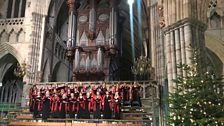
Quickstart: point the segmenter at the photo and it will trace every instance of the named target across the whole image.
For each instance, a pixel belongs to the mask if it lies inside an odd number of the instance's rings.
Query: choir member
[[[57,91],[55,87],[54,86],[52,93],[51,91],[51,96],[53,96],[54,97],[57,93]]]
[[[77,101],[78,105],[77,106],[77,118],[83,118],[84,114],[83,116],[85,109],[85,99],[82,94],[83,93],[80,93],[78,98]]]
[[[34,97],[34,102],[33,115],[34,119],[35,118],[40,116],[41,108],[41,101],[42,103],[41,97],[41,93],[39,92],[38,91],[37,96]]]
[[[71,93],[71,97],[67,99],[69,100],[68,101],[69,105],[68,103],[68,109],[69,117],[71,118],[75,118],[75,114],[77,106],[77,104],[76,97],[74,97],[74,93]]]
[[[112,117],[112,98],[109,93],[109,91],[106,91],[106,95],[103,96],[103,101],[102,99],[103,107],[103,118],[106,119],[111,119]]]
[[[126,83],[125,82],[123,88],[122,86],[123,98],[122,96],[123,100],[123,105],[125,106],[130,105],[130,86]]]
[[[74,84],[72,84],[70,88],[71,93],[74,93]]]
[[[74,95],[77,100],[79,96],[79,92],[77,87],[75,87],[74,90]]]
[[[71,93],[70,88],[68,88],[66,93],[67,95],[68,100],[71,96]]]
[[[121,99],[119,95],[119,92],[116,92],[114,98],[114,109],[115,119],[120,119],[120,111],[121,113],[120,105]]]
[[[91,96],[94,97],[96,96],[97,89],[94,84],[93,86],[92,84],[91,89]]]
[[[51,117],[58,118],[59,118],[59,113],[60,115],[59,110],[60,102],[60,98],[57,93],[55,94],[54,95],[52,99],[51,111],[53,116]]]
[[[30,88],[29,93],[29,108],[30,112],[33,112],[33,108],[34,104],[33,106],[33,101],[35,97],[37,94],[38,90],[35,84],[34,86]]]
[[[141,104],[140,93],[141,87],[137,85],[137,84],[135,81],[134,83],[131,90],[132,94],[132,103],[131,101],[132,106],[140,106],[141,108]]]
[[[49,118],[50,113],[51,109],[51,100],[52,100],[50,96],[50,92],[48,91],[46,91],[46,93],[43,99],[42,112],[42,119],[45,120],[48,118]]]
[[[94,103],[93,108],[94,118],[99,119],[101,118],[101,114],[102,104],[101,97],[99,92],[97,92],[96,97],[94,99],[93,105]]]
[[[91,96],[89,91],[88,93],[87,91],[85,101],[85,108],[83,118],[88,119],[90,119],[90,113],[91,107],[93,103],[92,104],[93,100]]]
[[[78,86],[78,91],[80,92],[86,88],[84,87],[86,86],[82,85],[81,81]]]
[[[60,99],[59,114],[60,112],[59,117],[61,118],[65,118],[66,117],[67,107],[67,102],[68,104],[67,100],[67,96],[65,93],[61,96],[63,97]]]
[[[101,93],[100,91],[101,96],[105,95],[107,90],[106,83],[104,81],[101,88]]]
[[[62,97],[65,92],[65,90],[64,89],[60,89],[60,93],[58,95],[61,99]]]
[[[118,82],[115,86],[114,84],[115,90],[115,92],[119,92],[119,95],[121,95],[122,90],[121,89],[120,82]]]

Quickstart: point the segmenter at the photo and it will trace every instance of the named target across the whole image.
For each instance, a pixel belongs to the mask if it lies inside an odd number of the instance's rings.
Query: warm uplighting
[[[151,68],[150,59],[148,59],[148,58],[144,56],[140,56],[140,58],[138,58],[132,68],[132,70],[133,74],[138,75],[142,75],[149,74],[151,72]]]
[[[26,71],[27,63],[26,65],[25,60],[21,65],[18,63],[17,62],[17,66],[14,70],[15,77],[16,76],[20,78],[22,78],[26,75]]]

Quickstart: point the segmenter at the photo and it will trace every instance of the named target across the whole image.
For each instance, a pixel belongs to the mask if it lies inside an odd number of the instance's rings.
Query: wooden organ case
[[[98,0],[88,0],[88,7],[84,9],[78,7],[80,4],[78,0],[68,0],[67,2],[69,9],[69,16],[68,33],[67,50],[66,54],[68,58],[73,64],[73,81],[88,81],[109,80],[110,66],[112,58],[116,58],[117,53],[118,49],[117,30],[117,20],[118,14],[116,6],[118,5],[118,0],[106,0],[107,8],[99,7],[98,8],[98,4],[102,1]]]

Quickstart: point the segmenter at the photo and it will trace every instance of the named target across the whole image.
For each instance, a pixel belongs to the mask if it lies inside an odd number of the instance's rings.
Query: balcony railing
[[[156,99],[160,98],[159,97],[159,87],[155,81],[136,81],[137,83],[141,88],[142,92],[141,96],[143,97],[141,98],[147,98],[152,97]],[[77,86],[81,83],[84,86],[88,87],[89,85],[93,85],[98,86],[102,84],[104,82],[100,81],[88,81],[84,82],[48,82],[28,84],[29,86],[30,87],[35,84],[39,90],[42,87],[53,87],[57,85],[59,87],[66,86],[70,86],[72,85]],[[125,83],[132,85],[135,82],[133,81],[109,81],[107,82],[106,83],[107,87],[112,87],[112,85],[114,85],[118,83],[122,84],[121,85]]]
[[[24,18],[11,18],[9,19],[0,19],[0,26],[13,25],[23,25],[24,23]]]

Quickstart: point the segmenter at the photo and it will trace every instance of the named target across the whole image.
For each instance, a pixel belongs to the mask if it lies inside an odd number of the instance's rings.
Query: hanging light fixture
[[[17,66],[14,70],[14,75],[20,78],[22,78],[26,75],[27,71],[27,67],[26,69],[27,65],[25,62],[25,60],[21,65],[21,67],[19,63],[17,63]]]
[[[136,75],[145,75],[150,73],[152,68],[151,66],[150,59],[148,59],[148,58],[144,56],[140,56],[139,59],[138,57],[135,63],[132,67],[131,70],[132,68],[132,73]]]

